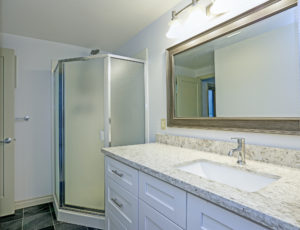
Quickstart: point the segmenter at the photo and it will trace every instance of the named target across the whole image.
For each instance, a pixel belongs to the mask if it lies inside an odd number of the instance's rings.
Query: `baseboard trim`
[[[53,196],[51,195],[48,196],[40,197],[26,200],[18,201],[15,202],[15,208],[16,210],[19,209],[33,206],[46,203],[53,202]]]

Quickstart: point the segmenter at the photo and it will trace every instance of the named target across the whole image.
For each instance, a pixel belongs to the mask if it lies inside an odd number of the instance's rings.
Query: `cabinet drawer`
[[[105,224],[105,230],[130,230],[130,229],[126,227],[126,225],[122,223],[118,217],[112,211],[108,209],[106,209]]]
[[[181,230],[183,229],[165,217],[157,211],[152,208],[142,201],[140,201],[139,204],[139,230]]]
[[[128,229],[133,230],[137,230],[138,224],[138,201],[137,197],[135,197],[130,193],[124,189],[110,178],[111,177],[106,177],[106,208],[111,211],[114,215],[119,221],[121,223]]]
[[[166,183],[146,174],[140,172],[139,177],[139,198],[144,201],[181,227],[185,229],[186,227],[186,192],[171,185]]]
[[[263,227],[251,221],[237,215],[220,207],[209,202],[192,195],[188,194],[187,217],[187,230],[203,230],[201,229],[210,230],[255,230],[268,230],[268,228]]]
[[[134,169],[108,157],[105,157],[106,175],[109,176],[123,188],[127,190],[136,196],[138,196],[138,171]]]

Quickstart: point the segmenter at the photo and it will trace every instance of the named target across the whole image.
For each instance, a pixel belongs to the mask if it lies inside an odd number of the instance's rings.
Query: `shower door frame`
[[[111,118],[111,105],[110,107],[111,99],[111,59],[116,59],[140,63],[144,64],[144,83],[145,105],[145,143],[149,143],[149,102],[148,79],[148,62],[145,60],[138,59],[111,54],[98,55],[83,57],[74,58],[59,60],[55,68],[52,72],[53,80],[54,78],[55,69],[59,68],[59,78],[58,76],[60,82],[59,87],[59,134],[59,159],[56,159],[56,155],[55,151],[56,143],[57,142],[53,141],[54,167],[54,173],[55,171],[54,180],[54,197],[58,199],[59,208],[67,210],[76,211],[81,211],[81,212],[104,215],[106,210],[97,210],[88,208],[69,205],[65,203],[65,139],[64,132],[65,128],[64,119],[65,119],[64,102],[64,79],[65,81],[64,63],[68,62],[83,61],[87,61],[93,59],[104,59],[104,98],[108,98],[104,102],[104,147],[108,147],[111,146],[111,126],[110,122]],[[56,164],[59,163],[59,197],[56,197]],[[55,137],[55,123],[54,118],[55,114],[53,112],[53,129],[52,133]],[[54,101],[52,101],[53,107],[55,106]],[[52,92],[54,92],[54,86],[53,88]]]

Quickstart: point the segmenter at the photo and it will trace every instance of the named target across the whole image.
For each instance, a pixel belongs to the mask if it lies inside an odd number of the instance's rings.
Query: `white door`
[[[176,117],[198,117],[201,113],[201,108],[199,103],[199,99],[201,102],[201,95],[199,95],[199,82],[202,82],[198,80],[198,79],[190,77],[179,77],[178,75],[177,80],[177,85],[176,106]],[[200,87],[201,89],[201,84]]]
[[[10,49],[0,49],[0,216],[14,214],[15,209],[14,198],[14,99],[15,77],[15,60],[14,51]]]

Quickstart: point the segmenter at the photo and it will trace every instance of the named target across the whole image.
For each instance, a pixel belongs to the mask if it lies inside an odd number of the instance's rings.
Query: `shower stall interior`
[[[104,216],[105,211],[104,184],[104,157],[101,151],[102,147],[147,143],[146,100],[146,80],[145,61],[113,55],[107,55],[99,55],[79,58],[59,60],[53,74],[54,80],[54,135],[55,181],[55,195],[56,205],[59,210],[75,211],[87,214]]]

